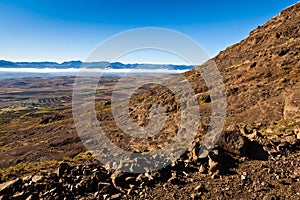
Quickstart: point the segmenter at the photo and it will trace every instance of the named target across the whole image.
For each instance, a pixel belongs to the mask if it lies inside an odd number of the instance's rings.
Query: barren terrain
[[[223,51],[217,56],[198,68],[209,66],[212,61],[216,63],[224,81],[227,99],[227,114],[223,132],[214,149],[204,158],[198,157],[199,149],[209,127],[211,108],[210,92],[197,68],[187,72],[184,75],[195,91],[199,104],[201,119],[195,139],[188,150],[177,161],[166,167],[157,171],[137,174],[123,172],[106,168],[86,150],[76,131],[72,111],[72,93],[75,77],[9,79],[0,81],[0,181],[0,199],[63,199],[236,199],[300,199],[300,109],[299,73],[300,67],[300,2],[282,12],[265,24],[252,31],[247,38]],[[130,118],[140,126],[145,126],[150,123],[149,110],[152,105],[159,104],[167,110],[167,120],[161,131],[152,138],[135,138],[122,132],[115,122],[112,113],[114,108],[110,106],[110,98],[118,78],[101,78],[96,93],[96,108],[97,118],[110,139],[117,146],[132,152],[149,153],[167,145],[175,135],[180,124],[180,107],[174,94],[167,88],[154,84],[141,87],[132,95],[129,106]],[[180,80],[175,75],[170,81]]]

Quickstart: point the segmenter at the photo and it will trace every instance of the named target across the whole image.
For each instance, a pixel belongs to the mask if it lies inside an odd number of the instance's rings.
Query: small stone
[[[205,187],[204,184],[201,183],[197,186],[196,186],[194,190],[197,192],[204,192],[205,191]]]
[[[194,179],[192,178],[190,178],[186,181],[189,183],[193,183],[194,181]]]
[[[241,175],[241,179],[243,182],[246,178],[246,176],[245,175]]]
[[[204,165],[203,165],[201,165],[199,169],[199,171],[202,175],[203,172],[204,174],[207,169]]]
[[[84,169],[83,171],[83,175],[86,176],[90,175],[91,173],[92,172],[88,169]]]
[[[296,135],[297,133],[296,137],[299,141],[300,139],[300,131],[297,131]]]
[[[294,175],[296,176],[300,176],[300,168],[296,168],[294,171]]]
[[[264,196],[263,199],[264,200],[275,200],[278,198],[273,194],[268,194]]]
[[[43,197],[50,196],[54,196],[55,191],[56,193],[57,188],[54,188],[50,190],[45,192],[46,193],[42,194]]]
[[[260,134],[262,133],[258,132],[255,128],[254,131],[250,134],[246,136],[251,140],[257,139],[263,136]]]
[[[39,175],[34,175],[31,180],[31,181],[35,183],[40,182],[44,179],[44,177]]]
[[[25,199],[28,200],[33,200],[40,199],[38,197],[40,196],[38,194],[34,192],[35,193],[33,193]]]
[[[294,145],[298,142],[296,136],[297,135],[289,135],[291,136],[286,136],[285,139],[287,142],[293,145]]]
[[[177,173],[176,172],[172,172],[172,176],[169,180],[168,178],[168,182],[172,183],[173,184],[180,184],[180,181],[178,177],[177,178]]]
[[[210,152],[212,153],[208,155],[208,165],[209,167],[208,172],[212,174],[213,173],[217,171],[218,169],[219,171],[219,167],[218,156],[219,152],[217,151],[212,151],[214,152]]]
[[[50,179],[55,182],[59,182],[59,178],[57,174],[55,173],[50,173],[49,176]]]
[[[70,187],[70,191],[73,193],[77,193],[78,192],[77,185],[71,185]]]
[[[218,167],[218,163],[213,161],[210,161],[209,164],[209,173],[212,173],[216,171]]]
[[[101,190],[103,187],[111,185],[109,183],[105,182],[99,182],[98,185],[98,190]]]
[[[277,151],[279,151],[279,152],[286,148],[286,146],[287,148],[289,144],[286,142],[284,142],[280,144],[276,147]]]
[[[27,195],[26,195],[24,191],[20,192],[19,192],[15,194],[14,194],[12,199],[25,199]]]
[[[62,162],[61,164],[60,162],[59,168],[58,166],[57,173],[58,177],[60,177],[61,178],[67,170],[69,170],[70,167],[68,163]]]
[[[278,155],[279,153],[276,149],[272,149],[268,151],[268,154],[274,156]]]
[[[149,181],[153,180],[153,178],[147,171],[144,175],[148,178],[148,182]],[[138,180],[138,179],[139,178],[135,179]]]
[[[117,194],[112,195],[110,199],[120,199],[121,197],[121,193],[117,193]]]
[[[29,183],[32,179],[33,176],[31,175],[29,176],[27,176],[22,178],[24,183]]]
[[[98,200],[100,192],[98,191],[96,192],[95,192],[93,196],[94,196],[95,200],[97,198]]]
[[[218,179],[220,176],[219,177],[218,173],[214,173],[211,177],[213,179]]]
[[[273,174],[274,173],[274,169],[272,168],[268,168],[268,174]]]

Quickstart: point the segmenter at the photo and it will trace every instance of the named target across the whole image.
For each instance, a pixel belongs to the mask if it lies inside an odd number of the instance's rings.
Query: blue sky
[[[229,1],[213,0],[209,1],[199,0],[190,1],[146,0],[80,0],[76,1],[50,0],[0,0],[0,59],[15,61],[55,61],[59,62],[71,60],[84,60],[99,43],[111,36],[125,30],[143,27],[160,27],[173,29],[191,37],[206,49],[209,56],[213,57],[220,51],[246,37],[251,30],[264,23],[288,6],[297,3],[297,1],[287,0],[275,0]],[[130,62],[136,61],[130,57]]]

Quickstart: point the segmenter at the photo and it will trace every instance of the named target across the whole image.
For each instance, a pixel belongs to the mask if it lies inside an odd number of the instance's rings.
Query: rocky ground
[[[197,68],[183,74],[190,82],[199,101],[199,110],[202,115],[196,137],[191,146],[177,161],[160,170],[144,173],[126,173],[106,168],[85,149],[75,129],[70,100],[74,78],[18,80],[3,80],[1,86],[1,101],[5,106],[1,108],[0,117],[0,183],[0,199],[261,199],[265,200],[288,199],[300,199],[300,110],[299,76],[300,64],[300,3],[288,8],[265,24],[250,33],[249,37],[223,51],[209,62],[200,67],[208,66],[213,60],[224,78],[227,100],[227,113],[224,130],[214,149],[205,158],[199,158],[199,148],[209,126],[211,110],[211,101],[210,92]],[[130,118],[140,126],[149,125],[149,108],[156,103],[165,108],[168,115],[165,125],[159,133],[152,138],[134,138],[123,133],[114,121],[109,99],[117,79],[100,80],[96,101],[97,118],[110,139],[116,146],[132,152],[146,153],[165,146],[174,136],[180,124],[180,107],[174,94],[164,87],[153,85],[142,87],[131,97],[129,109]],[[11,96],[18,97],[17,103],[28,102],[20,107],[11,106],[8,102]],[[175,77],[171,81],[180,80]]]
[[[186,155],[171,165],[160,170],[147,173],[137,174],[125,173],[104,168],[95,160],[91,157],[80,164],[68,161],[61,162],[55,170],[38,174],[15,179],[0,185],[0,194],[2,199],[36,199],[40,198],[47,199],[121,199],[235,199],[300,199],[300,165],[298,157],[300,156],[300,135],[293,132],[289,134],[270,137],[263,136],[255,129],[242,136],[242,134],[229,134],[227,138],[220,139],[220,143],[227,141],[223,148],[217,147],[211,152],[207,158],[193,160]],[[237,144],[237,140],[244,141]]]

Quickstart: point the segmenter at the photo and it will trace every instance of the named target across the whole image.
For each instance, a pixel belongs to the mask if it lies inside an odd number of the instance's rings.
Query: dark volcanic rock
[[[218,146],[228,152],[239,155],[243,156],[247,155],[247,151],[249,151],[249,148],[250,140],[244,136],[243,137],[240,133],[233,131],[228,131],[223,134],[222,134],[217,143]]]
[[[17,178],[17,179],[4,183],[0,185],[0,196],[3,195],[11,195],[20,189],[22,184],[22,180],[21,178]]]
[[[64,173],[68,171],[70,167],[69,164],[63,162],[63,163],[60,164],[57,170],[57,173],[58,177],[63,177]]]

